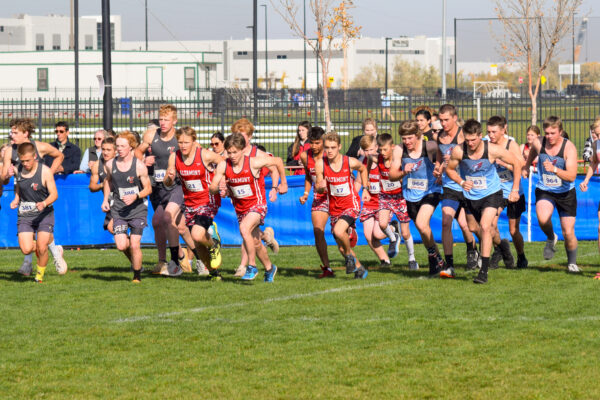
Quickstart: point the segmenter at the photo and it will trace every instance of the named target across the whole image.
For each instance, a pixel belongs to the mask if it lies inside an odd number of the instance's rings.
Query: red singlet
[[[186,207],[193,208],[206,205],[214,205],[219,208],[221,201],[220,196],[210,194],[209,187],[215,171],[209,171],[205,166],[202,157],[203,148],[197,146],[191,165],[187,165],[183,160],[183,156],[180,150],[176,151],[175,166],[176,170],[182,182],[182,187],[184,195],[184,202]]]
[[[380,182],[381,186],[381,192],[388,195],[395,195],[402,194],[402,188],[400,180],[396,181],[391,181],[389,178],[389,168],[385,166],[385,161],[381,153],[378,157],[378,167],[381,178]]]
[[[232,194],[232,202],[237,213],[242,214],[247,213],[253,206],[262,205],[266,206],[266,202],[264,184],[260,185],[260,179],[253,176],[250,166],[250,157],[244,156],[242,168],[239,173],[235,173],[230,158],[226,162],[226,173],[225,171],[226,182]]]
[[[327,188],[329,200],[329,208],[331,216],[337,216],[349,210],[360,210],[360,199],[354,187],[352,172],[349,165],[349,157],[344,155],[342,159],[342,168],[337,172],[332,169],[327,158],[323,156],[324,173],[324,177],[327,183]]]

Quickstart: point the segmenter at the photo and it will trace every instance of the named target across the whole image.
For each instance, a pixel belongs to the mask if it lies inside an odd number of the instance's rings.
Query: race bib
[[[423,191],[427,191],[428,187],[428,180],[426,179],[422,179],[408,178],[407,184],[407,188],[411,190]]]
[[[380,186],[379,182],[369,182],[369,187],[368,191],[372,194],[379,194],[380,192]]]
[[[252,190],[250,185],[246,184],[247,185],[233,186],[231,188],[232,193],[235,198],[240,199],[250,197],[253,195]]]
[[[162,169],[158,170],[159,169],[155,169],[154,172],[154,178],[155,182],[163,182],[166,174],[166,170]]]
[[[477,177],[471,176],[466,176],[466,178],[465,179],[473,182],[473,189],[478,189],[482,190],[483,189],[487,189],[487,184],[486,177],[484,176],[475,176]]]
[[[122,201],[125,195],[135,195],[139,194],[139,188],[136,186],[137,187],[119,188],[119,197]]]
[[[204,190],[201,180],[188,180],[184,181],[186,187],[188,191],[193,192],[200,192]]]
[[[542,175],[543,183],[546,187],[558,187],[562,186],[562,181],[557,175],[553,174],[544,174]]]
[[[498,173],[501,182],[508,182],[513,180],[513,176],[512,171],[511,171],[507,169]]]
[[[18,214],[27,214],[38,211],[36,206],[36,202],[23,202],[23,201],[19,203]]]
[[[335,185],[330,185],[331,195],[337,197],[345,197],[350,195],[351,193],[349,183],[343,183],[345,184]]]
[[[381,182],[382,189],[384,192],[388,192],[396,190],[401,188],[401,182],[399,181],[392,181],[383,179],[379,182]]]

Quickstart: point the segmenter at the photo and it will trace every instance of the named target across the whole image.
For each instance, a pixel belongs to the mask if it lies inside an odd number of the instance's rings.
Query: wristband
[[[459,185],[462,187],[465,181],[463,180],[462,179]]]
[[[305,191],[304,194],[305,195],[309,195],[309,192]]]
[[[511,190],[511,192],[517,192],[518,194],[519,190],[513,190],[515,189]]]
[[[43,202],[44,208],[48,207],[47,206],[45,199]]]
[[[557,168],[558,167],[554,166],[553,174],[554,172],[556,175],[557,171]]]

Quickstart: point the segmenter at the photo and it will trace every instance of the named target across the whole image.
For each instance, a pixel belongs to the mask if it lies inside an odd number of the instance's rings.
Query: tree
[[[583,0],[552,0],[553,5],[549,5],[549,0],[494,0],[496,5],[496,13],[504,28],[505,38],[500,43],[503,55],[509,62],[519,62],[526,70],[528,90],[532,105],[532,124],[537,124],[537,96],[540,89],[541,78],[553,58],[558,42],[570,32],[573,18]],[[540,58],[540,49],[544,58]],[[542,62],[537,62],[538,58]]]
[[[600,63],[596,62],[590,62],[588,63],[584,63],[581,67],[581,77],[583,82],[593,84],[595,89],[597,88],[600,83]]]
[[[316,25],[316,38],[311,38],[304,34],[303,28],[298,21],[299,7],[294,0],[278,0],[280,7],[275,6],[274,0],[270,0],[274,8],[279,13],[295,35],[302,38],[314,51],[321,65],[323,98],[326,127],[327,132],[331,131],[331,121],[328,98],[328,83],[329,65],[334,50],[345,49],[351,41],[358,37],[361,27],[355,26],[352,17],[348,14],[348,10],[353,4],[353,0],[342,0],[335,6],[336,0],[309,0],[309,6]]]

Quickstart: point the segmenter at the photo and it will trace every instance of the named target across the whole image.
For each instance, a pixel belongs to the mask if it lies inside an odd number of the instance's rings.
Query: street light
[[[388,90],[388,41],[392,39],[393,38],[386,37],[385,40],[385,96],[387,96]]]
[[[268,68],[268,49],[267,42],[268,44],[267,37],[267,5],[262,3],[261,7],[264,7],[265,27],[265,87],[268,91],[269,87]]]
[[[306,94],[307,82],[307,63],[306,65],[307,59],[307,47],[306,40],[304,40],[304,91]],[[304,9],[303,28],[303,34],[305,38],[306,36],[306,0],[304,0],[304,6],[303,11]]]

